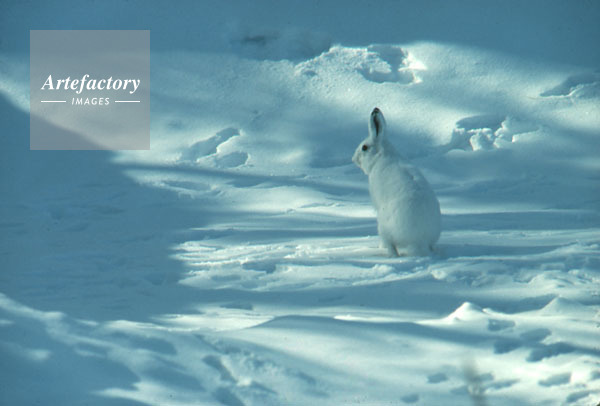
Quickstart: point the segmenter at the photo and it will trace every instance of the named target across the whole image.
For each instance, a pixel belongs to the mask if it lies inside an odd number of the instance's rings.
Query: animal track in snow
[[[447,381],[448,379],[447,375],[443,373],[434,373],[436,374],[429,375],[427,378],[428,383],[433,384],[435,384]]]
[[[564,374],[559,374],[551,376],[548,378],[540,381],[537,383],[541,386],[549,387],[552,386],[556,386],[560,385],[567,384],[570,382],[571,378],[571,373],[562,373]]]
[[[524,340],[530,342],[540,342],[552,334],[553,333],[549,330],[544,328],[539,328],[541,329],[534,329],[523,333],[519,336]]]
[[[235,380],[228,369],[224,366],[219,357],[214,355],[209,355],[203,358],[204,363],[218,371],[222,380],[228,382],[235,382]]]
[[[562,97],[585,98],[589,98],[600,97],[600,70],[595,72],[579,74],[570,76],[560,84],[540,94],[543,97]]]
[[[568,403],[573,403],[585,398],[592,394],[592,391],[587,390],[583,390],[583,391],[574,392],[567,396],[566,401]],[[590,404],[596,404],[594,403],[596,402],[592,403]]]
[[[358,71],[368,80],[379,83],[390,82],[396,82],[406,84],[421,82],[415,73],[415,62],[406,51],[397,46],[381,45],[370,45],[367,49],[364,62],[362,66]]]
[[[294,28],[292,27],[279,30],[262,27],[234,27],[229,34],[229,42],[232,50],[247,58],[262,60],[287,60],[298,61],[313,57],[320,54],[328,49],[331,45],[331,38],[326,34],[317,31]]]
[[[546,358],[549,358],[573,352],[576,349],[571,345],[564,342],[559,342],[547,345],[543,344],[537,344],[535,348],[532,350],[527,359],[528,362],[537,362],[542,360]]]
[[[404,403],[411,404],[415,403],[419,401],[419,395],[417,394],[409,394],[402,397],[401,398],[401,399]]]
[[[238,129],[230,127],[225,129],[206,139],[193,144],[180,154],[179,163],[198,163],[204,161],[215,166],[222,168],[234,168],[244,165],[248,160],[249,156],[246,152],[240,151],[228,151],[229,144],[242,135]]]
[[[535,126],[524,122],[515,118],[491,114],[468,117],[458,121],[452,133],[451,141],[446,148],[449,150],[456,149],[471,150],[475,151],[480,150],[487,150],[504,147],[514,142],[523,134],[534,132],[539,128]]]
[[[375,44],[364,48],[357,48],[338,46],[334,46],[326,52],[317,57],[297,65],[297,73],[309,77],[317,76],[328,70],[334,70],[339,73],[341,67],[348,72],[356,72],[363,76],[366,80],[377,83],[397,83],[405,85],[422,82],[417,73],[427,68],[411,54],[399,46],[393,45],[379,45]]]
[[[230,390],[225,387],[220,387],[212,393],[213,397],[222,404],[228,406],[244,406],[244,403],[234,394]]]
[[[228,141],[232,138],[240,135],[238,130],[234,128],[226,128],[213,136],[201,141],[199,141],[191,145],[182,155],[181,159],[191,161],[199,159],[205,156],[216,154],[219,146]]]
[[[508,320],[501,320],[492,319],[488,320],[488,330],[491,331],[499,331],[514,327],[515,326],[515,322]]]
[[[500,339],[494,342],[494,354],[503,354],[508,353],[517,349],[521,347],[522,342],[516,339],[507,338],[503,339]]]
[[[551,344],[544,344],[542,341],[552,333],[546,329],[538,329],[523,333],[518,338],[513,338],[509,337],[496,340],[493,345],[495,354],[505,354],[520,348],[532,348],[526,359],[529,362],[539,362],[546,358],[550,358],[575,351],[574,347],[567,343],[562,342],[558,342]]]

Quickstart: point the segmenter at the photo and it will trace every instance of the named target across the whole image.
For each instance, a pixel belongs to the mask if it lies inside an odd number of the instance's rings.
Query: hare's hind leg
[[[380,248],[386,249],[387,252],[389,257],[396,257],[400,256],[398,251],[395,245],[390,241],[384,238],[381,238]]]
[[[380,248],[386,249],[388,256],[393,257],[398,257],[399,255],[396,244],[394,242],[390,234],[387,230],[383,223],[381,223],[378,218],[378,233],[380,237]]]

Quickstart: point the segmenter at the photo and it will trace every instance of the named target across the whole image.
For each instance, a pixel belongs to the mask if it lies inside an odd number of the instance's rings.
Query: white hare
[[[370,194],[377,213],[378,230],[383,248],[386,248],[390,256],[408,255],[427,255],[431,253],[434,245],[440,236],[441,218],[439,202],[429,184],[418,169],[399,155],[386,138],[386,124],[383,114],[376,107],[371,114],[369,122],[369,135],[357,148],[351,160],[368,175]]]

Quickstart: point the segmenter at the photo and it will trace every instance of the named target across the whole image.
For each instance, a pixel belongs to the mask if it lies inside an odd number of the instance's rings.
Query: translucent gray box
[[[150,30],[30,30],[30,150],[150,150]]]

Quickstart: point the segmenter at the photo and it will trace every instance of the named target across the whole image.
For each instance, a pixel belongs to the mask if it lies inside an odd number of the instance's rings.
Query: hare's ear
[[[371,114],[369,122],[369,133],[371,137],[375,140],[380,141],[384,134],[385,134],[386,124],[384,117],[382,113],[378,108],[374,108]]]

